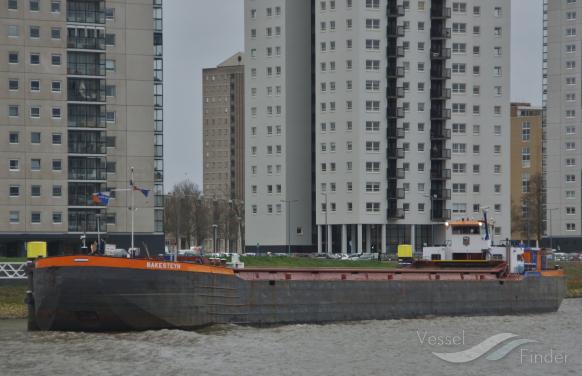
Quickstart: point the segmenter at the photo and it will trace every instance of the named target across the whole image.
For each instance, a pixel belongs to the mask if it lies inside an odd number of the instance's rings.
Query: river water
[[[109,334],[26,332],[24,320],[0,320],[0,375],[248,375],[516,375],[582,375],[582,299],[565,300],[557,313],[543,315],[441,318],[358,322],[321,325],[295,325],[265,328],[219,326],[195,332],[170,330]],[[500,333],[513,333],[524,339],[537,341],[519,346],[501,360],[487,360],[487,354],[475,360],[461,364],[450,363],[436,357],[433,353],[453,353],[473,347],[487,338]]]

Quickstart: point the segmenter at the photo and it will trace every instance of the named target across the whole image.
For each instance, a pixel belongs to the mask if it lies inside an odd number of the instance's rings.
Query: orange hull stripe
[[[147,270],[159,270],[185,272],[191,272],[208,273],[226,275],[234,275],[233,270],[228,268],[203,265],[178,262],[169,262],[152,260],[132,259],[110,257],[88,256],[81,255],[75,256],[52,257],[39,259],[35,262],[35,268],[66,267],[96,267],[121,268]]]
[[[541,271],[541,275],[545,277],[561,277],[565,276],[564,270],[560,269],[558,270],[545,270]]]

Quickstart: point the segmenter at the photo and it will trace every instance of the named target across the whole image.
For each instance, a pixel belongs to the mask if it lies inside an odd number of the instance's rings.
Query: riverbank
[[[24,302],[26,291],[26,286],[0,286],[0,319],[26,318],[27,314],[27,308]]]
[[[241,257],[241,261],[244,262],[246,267],[291,267],[295,268],[300,267],[306,267],[323,268],[327,267],[342,268],[395,268],[398,266],[397,262],[387,261],[378,262],[377,260],[359,260],[355,261],[347,260],[332,259],[305,257],[270,256],[269,256],[248,256],[244,257]]]
[[[582,298],[582,263],[578,262],[570,262],[568,263],[562,263],[561,265],[565,272],[567,280],[567,293],[566,297],[571,298]]]

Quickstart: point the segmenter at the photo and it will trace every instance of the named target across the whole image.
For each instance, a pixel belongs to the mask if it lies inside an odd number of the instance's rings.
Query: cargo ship
[[[122,331],[164,329],[193,329],[214,324],[260,325],[411,318],[444,315],[501,315],[552,312],[558,310],[565,293],[565,280],[560,270],[539,270],[525,274],[510,273],[505,261],[421,261],[400,269],[245,268],[241,269],[183,262],[91,256],[64,256],[38,259],[30,266],[28,299],[29,311],[29,330],[85,331]]]

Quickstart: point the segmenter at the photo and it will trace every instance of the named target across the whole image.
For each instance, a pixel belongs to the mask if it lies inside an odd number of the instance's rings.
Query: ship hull
[[[214,324],[226,324],[261,325],[411,318],[430,316],[483,315],[502,315],[552,312],[558,309],[565,293],[564,277],[538,277],[502,280],[380,280],[369,281],[339,280],[246,280],[234,274],[218,274],[214,273],[85,266],[36,268],[33,273],[33,297],[30,310],[36,326],[42,330],[98,331],[118,331],[164,329],[192,329]]]

